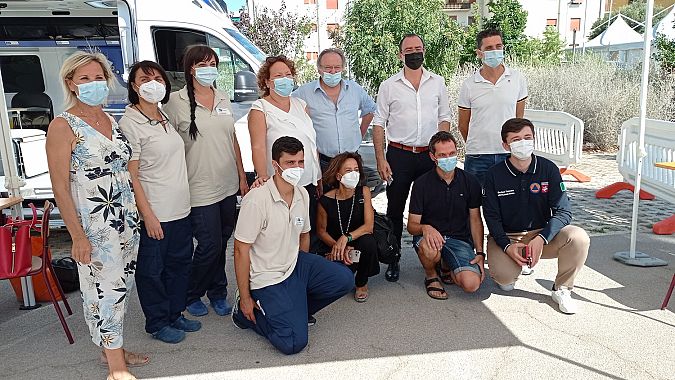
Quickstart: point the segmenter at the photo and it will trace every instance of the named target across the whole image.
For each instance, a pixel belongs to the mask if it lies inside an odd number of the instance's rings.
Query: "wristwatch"
[[[476,255],[480,255],[481,256],[485,259],[486,258],[486,254],[483,252],[476,252]]]
[[[348,241],[348,242],[352,242],[353,238],[351,234],[349,233],[345,235],[347,237]]]

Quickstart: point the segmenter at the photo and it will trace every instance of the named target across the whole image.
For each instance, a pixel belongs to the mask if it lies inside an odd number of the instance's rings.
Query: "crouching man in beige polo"
[[[570,202],[557,165],[542,157],[534,155],[534,126],[528,119],[513,118],[506,121],[502,127],[501,136],[504,148],[510,152],[510,157],[505,161],[490,168],[486,175],[483,204],[485,219],[490,232],[487,249],[490,276],[505,291],[511,291],[524,266],[534,267],[541,258],[558,260],[558,272],[552,291],[552,297],[564,314],[576,314],[577,306],[571,295],[575,277],[585,264],[590,243],[587,233],[581,228],[570,225],[572,218]]]

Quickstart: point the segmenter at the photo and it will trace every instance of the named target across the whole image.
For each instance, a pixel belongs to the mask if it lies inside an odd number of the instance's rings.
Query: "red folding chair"
[[[667,306],[669,302],[671,296],[675,287],[675,274],[673,274],[673,277],[671,281],[669,289],[663,302],[661,308],[661,310],[664,310]]]
[[[49,220],[53,205],[49,201],[45,201],[44,209],[41,221],[38,223],[34,206],[30,204],[34,211],[34,220],[20,221],[13,221],[0,228],[0,279],[10,279],[41,274],[57,314],[70,344],[75,342],[59,305],[49,280],[50,276],[55,283],[60,296],[69,315],[72,315],[72,311],[55,274],[51,262],[51,255],[49,249]],[[30,229],[40,232],[42,240],[42,253],[38,256],[33,256],[30,241]]]

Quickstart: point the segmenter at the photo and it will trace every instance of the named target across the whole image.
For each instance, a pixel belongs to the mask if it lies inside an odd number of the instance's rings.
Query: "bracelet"
[[[486,258],[486,254],[483,252],[476,252],[476,255],[480,255],[481,256],[485,259]]]
[[[353,238],[351,234],[349,233],[345,235],[347,237],[348,241],[348,242],[352,242]]]

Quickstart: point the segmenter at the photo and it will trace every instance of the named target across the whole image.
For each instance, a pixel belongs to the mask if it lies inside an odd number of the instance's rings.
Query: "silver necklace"
[[[340,231],[342,235],[346,235],[349,231],[350,226],[355,202],[356,194],[352,195],[352,200],[348,223],[345,229],[343,231],[343,226],[341,216],[339,202],[338,197],[338,193],[336,190],[336,198],[335,196],[337,207],[337,211],[339,223]]]

